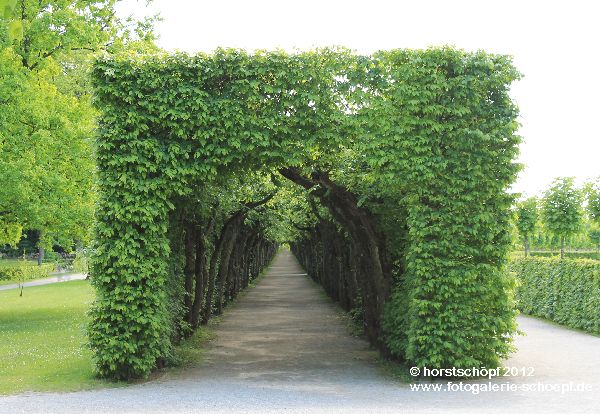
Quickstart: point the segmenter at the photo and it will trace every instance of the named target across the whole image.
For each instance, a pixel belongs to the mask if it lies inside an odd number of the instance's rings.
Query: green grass
[[[93,290],[87,281],[73,281],[25,288],[23,297],[19,297],[19,289],[0,291],[0,396],[28,391],[71,391],[128,385],[123,382],[112,382],[99,379],[94,376],[92,353],[86,346],[87,311],[94,296]],[[174,357],[170,361],[174,366],[155,372],[149,380],[165,375],[175,374],[184,368],[202,363],[206,349],[205,344],[215,337],[214,328],[220,321],[220,317],[213,317],[207,326],[201,326],[192,336],[174,348]],[[133,383],[144,382],[147,380],[138,380]]]
[[[202,325],[196,330],[192,336],[182,341],[181,343],[174,347],[174,358],[170,361],[172,366],[166,368],[163,372],[174,373],[178,372],[181,369],[200,364],[204,361],[204,357],[206,350],[206,343],[216,338],[214,327],[220,322],[220,317],[218,316],[212,318],[207,325]]]
[[[405,364],[395,361],[386,358],[380,355],[377,360],[377,365],[380,372],[386,377],[401,383],[412,383],[418,379],[410,375],[409,368]]]
[[[0,291],[0,394],[9,394],[27,391],[70,391],[111,385],[111,383],[94,378],[91,350],[85,347],[85,327],[87,323],[86,312],[93,297],[92,289],[87,281],[74,281],[57,284],[25,288],[23,297],[19,297],[18,290]]]

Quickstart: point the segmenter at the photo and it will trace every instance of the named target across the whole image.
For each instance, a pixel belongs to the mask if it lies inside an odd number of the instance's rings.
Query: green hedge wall
[[[98,189],[96,244],[90,273],[98,296],[92,309],[89,336],[99,375],[120,380],[146,376],[168,352],[170,344],[167,308],[170,215],[179,199],[194,196],[202,209],[211,209],[211,204],[197,194],[200,183],[216,183],[255,170],[266,174],[300,168],[314,168],[322,172],[339,162],[339,170],[331,176],[310,173],[306,188],[327,188],[330,197],[338,197],[336,215],[343,200],[348,210],[367,218],[360,206],[383,212],[402,210],[401,222],[383,228],[386,251],[406,262],[406,268],[392,274],[370,228],[368,238],[356,237],[375,265],[373,332],[381,330],[387,352],[413,366],[441,367],[495,366],[512,351],[511,339],[516,329],[512,283],[504,268],[511,237],[507,231],[513,197],[506,192],[518,173],[518,110],[509,96],[510,84],[520,77],[508,56],[473,53],[445,48],[381,51],[369,56],[355,55],[344,49],[327,49],[290,55],[277,51],[252,54],[234,50],[218,50],[212,55],[105,56],[95,63],[93,73],[95,99],[101,113],[97,143]],[[347,218],[343,221],[358,234],[367,228]],[[342,179],[355,196],[330,184]],[[391,212],[381,223],[391,223]]]
[[[517,290],[517,304],[523,313],[543,317],[564,325],[574,328],[582,329],[595,334],[600,334],[600,262],[586,259],[527,258],[512,260],[509,267],[516,275],[519,281],[519,286]]]

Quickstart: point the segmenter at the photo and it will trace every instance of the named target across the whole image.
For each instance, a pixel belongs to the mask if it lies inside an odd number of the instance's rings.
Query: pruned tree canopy
[[[186,55],[115,56],[97,60],[93,72],[97,106],[102,112],[98,142],[99,194],[93,281],[98,293],[89,334],[101,375],[117,378],[142,377],[169,355],[170,344],[216,313],[264,266],[280,244],[288,243],[310,275],[346,308],[360,311],[370,341],[384,352],[417,366],[440,367],[494,366],[510,352],[515,313],[510,292],[513,282],[503,270],[510,239],[507,229],[512,199],[505,191],[517,174],[517,110],[509,96],[509,86],[519,75],[506,56],[466,52],[447,47],[424,50],[392,50],[361,56],[344,49],[326,49],[296,54],[218,50],[214,54]]]

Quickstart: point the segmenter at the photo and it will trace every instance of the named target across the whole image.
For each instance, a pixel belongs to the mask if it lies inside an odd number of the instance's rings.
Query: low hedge
[[[565,252],[565,257],[572,259],[585,259],[600,260],[600,253],[590,252]],[[535,257],[559,257],[561,252],[530,252],[530,256]]]
[[[583,259],[600,260],[600,253],[592,252],[565,252],[565,258],[572,259]],[[560,251],[551,252],[547,251],[542,252],[529,252],[529,257],[539,257],[560,258]],[[512,251],[509,255],[510,260],[524,258],[524,253],[521,249],[521,251]]]
[[[31,265],[32,264],[18,265],[14,266],[0,267],[0,281],[5,280],[14,280],[14,281],[35,279],[47,277],[53,272],[55,271],[55,264],[50,263],[39,265],[35,264]]]
[[[582,329],[595,334],[600,334],[600,261],[580,259],[536,258],[511,259],[509,267],[516,275],[519,282],[516,294],[517,304],[523,313],[542,317],[570,327]]]

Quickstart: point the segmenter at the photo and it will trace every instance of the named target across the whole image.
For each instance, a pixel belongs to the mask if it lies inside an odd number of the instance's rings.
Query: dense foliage
[[[600,185],[600,177],[589,180],[579,187],[574,184],[574,177],[557,177],[543,194],[542,198],[534,197],[519,200],[513,207],[513,221],[512,225],[513,243],[513,248],[518,249],[521,245],[525,246],[526,253],[530,250],[536,253],[547,253],[551,256],[553,251],[558,250],[558,255],[562,251],[563,256],[574,253],[574,249],[582,254],[587,250],[595,249],[600,251],[600,222],[598,222]]]
[[[48,249],[56,245],[68,250],[89,240],[93,219],[95,163],[92,138],[94,133],[96,112],[91,105],[89,71],[93,54],[101,50],[117,51],[126,47],[132,50],[152,49],[152,20],[132,21],[115,18],[114,0],[0,0],[0,105],[0,174],[3,184],[0,188],[0,245],[14,245],[22,238],[24,228],[34,232],[42,261],[44,247]]]
[[[572,177],[557,178],[550,188],[545,192],[542,204],[542,214],[545,226],[551,233],[559,237],[561,241],[561,258],[564,257],[565,238],[578,232],[581,228],[583,221],[582,195],[580,190],[576,188]]]
[[[0,99],[5,96],[0,124],[0,133],[2,140],[0,151],[0,170],[4,184],[0,192],[0,207],[4,228],[25,228],[35,229],[42,233],[41,241],[50,247],[54,243],[69,246],[74,239],[85,239],[88,226],[92,219],[92,184],[94,163],[90,137],[93,126],[93,118],[83,104],[74,98],[63,95],[42,74],[34,76],[23,69],[19,57],[9,49],[4,49],[0,62]],[[14,244],[20,240],[20,232],[11,232],[4,230],[6,236],[0,242]]]
[[[525,200],[517,204],[516,213],[516,226],[521,237],[522,237],[525,251],[525,256],[527,256],[529,252],[530,244],[529,240],[535,229],[538,221],[538,211],[537,200],[533,197]]]
[[[299,53],[261,52],[251,55],[237,50],[220,50],[211,55],[154,55],[135,58],[125,56],[99,59],[93,73],[98,106],[102,111],[98,156],[100,196],[97,211],[96,249],[91,276],[98,293],[89,334],[101,375],[118,378],[142,377],[168,355],[170,344],[208,318],[247,281],[249,261],[254,273],[267,261],[277,243],[289,242],[309,271],[332,295],[364,317],[368,337],[380,350],[416,365],[433,367],[495,365],[510,351],[515,325],[511,290],[514,284],[503,269],[511,239],[507,230],[512,199],[505,191],[517,173],[516,109],[508,95],[509,84],[518,76],[508,57],[441,48],[417,51],[393,50],[362,57],[341,49]]]
[[[600,227],[594,227],[596,228],[591,228],[588,232],[588,236],[590,240],[594,245],[596,249],[598,255],[600,256]]]
[[[586,185],[585,192],[587,196],[587,211],[590,218],[595,224],[600,225],[600,176],[595,180],[591,181]]]
[[[517,302],[520,309],[525,313],[546,318],[573,328],[583,329],[592,333],[600,334],[600,262],[582,259],[534,258],[511,260],[510,270],[516,274],[519,281],[519,286],[517,290]]]

